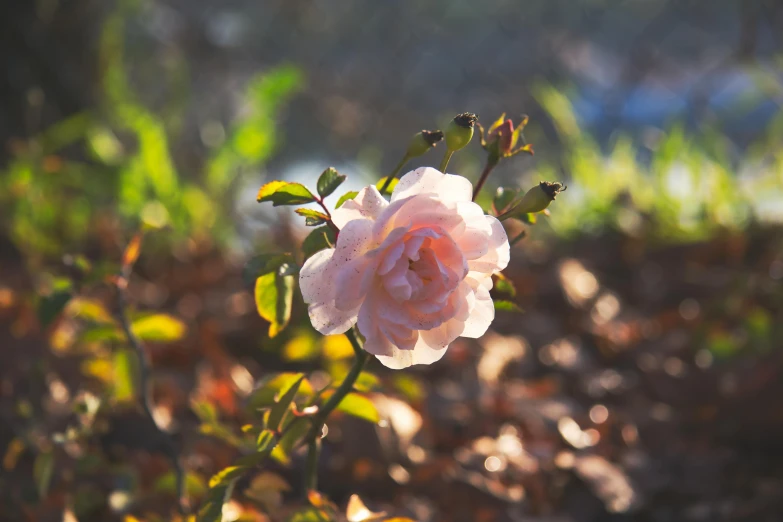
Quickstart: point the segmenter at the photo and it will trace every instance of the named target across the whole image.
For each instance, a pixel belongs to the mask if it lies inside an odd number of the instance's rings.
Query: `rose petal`
[[[431,193],[437,194],[440,200],[448,202],[471,201],[473,188],[471,184],[465,177],[445,174],[431,167],[420,167],[408,173],[401,177],[392,194],[391,201],[393,202],[399,199],[418,194]]]
[[[485,216],[486,221],[489,223],[491,230],[487,245],[488,249],[486,253],[477,259],[468,260],[468,266],[471,271],[487,274],[493,274],[499,272],[507,267],[510,260],[510,247],[506,233],[501,223],[495,218],[491,216]]]
[[[464,337],[478,338],[485,334],[494,318],[495,314],[494,306],[488,289],[487,289],[477,281],[467,277],[465,282],[471,286],[473,290],[475,301],[469,315],[464,324],[465,326],[464,330],[460,335]]]
[[[332,212],[332,221],[338,228],[343,229],[347,223],[355,219],[368,219],[375,221],[382,211],[388,206],[388,202],[383,198],[375,186],[371,185],[361,190],[354,199],[345,201],[342,206]]]

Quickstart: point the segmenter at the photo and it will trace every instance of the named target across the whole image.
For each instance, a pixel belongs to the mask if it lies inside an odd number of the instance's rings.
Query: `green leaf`
[[[399,179],[397,178],[393,178],[386,189],[382,195],[391,194],[398,183]],[[382,177],[376,184],[376,188],[380,191],[386,182],[387,177]]]
[[[296,205],[310,203],[316,201],[315,196],[303,185],[299,183],[280,181],[272,181],[262,186],[257,195],[257,202],[272,202],[273,206],[288,205]]]
[[[40,297],[37,311],[39,321],[44,328],[48,327],[60,314],[73,296],[70,290],[61,289],[63,290],[57,290],[48,295]]]
[[[516,290],[513,282],[500,273],[495,274],[497,279],[495,283],[495,287],[496,291],[510,295],[512,297],[516,297]]]
[[[192,472],[188,472],[185,477],[185,486],[188,497],[199,497],[205,494],[207,490],[207,485],[202,476]],[[177,494],[176,479],[174,472],[170,471],[156,479],[153,487],[158,492],[172,494]]]
[[[372,423],[377,423],[380,419],[377,409],[370,399],[357,393],[349,393],[338,405],[337,410],[341,411],[352,416],[366,420]]]
[[[321,225],[325,223],[331,219],[325,214],[321,212],[311,209],[304,208],[300,208],[295,210],[295,214],[296,213],[306,218],[305,222],[306,226],[314,226]]]
[[[237,476],[226,483],[215,487],[210,486],[210,488],[197,515],[196,522],[222,522],[223,518],[222,514],[223,506],[231,497]],[[220,473],[213,478],[214,480]],[[210,484],[213,484],[211,479]]]
[[[251,411],[255,411],[272,406],[275,402],[275,398],[280,394],[281,390],[290,388],[293,383],[299,379],[300,373],[285,372],[270,376],[262,380],[259,387],[251,394],[248,403],[248,407]],[[312,386],[306,378],[300,385],[299,389],[300,393],[310,396],[314,393]]]
[[[341,196],[338,200],[335,206],[335,208],[340,208],[346,201],[354,199],[358,194],[358,191],[349,191]]]
[[[242,275],[244,283],[249,287],[253,287],[257,278],[261,276],[278,270],[283,264],[287,264],[286,275],[293,275],[299,272],[299,268],[296,264],[292,255],[287,253],[281,254],[275,253],[273,254],[261,254],[250,259],[244,266]]]
[[[115,352],[113,359],[113,395],[114,399],[120,402],[133,401],[136,396],[136,385],[139,369],[139,362],[136,352],[129,349],[120,349]]]
[[[517,304],[507,300],[494,300],[494,306],[495,310],[500,311],[506,311],[518,313],[523,313],[523,311]]]
[[[331,194],[345,181],[346,177],[345,175],[341,175],[337,170],[332,167],[329,167],[321,174],[317,182],[317,191],[323,199]]]
[[[511,188],[499,187],[493,201],[493,206],[496,214],[501,214],[506,211],[512,202],[518,195],[518,190]]]
[[[43,500],[47,495],[53,473],[54,465],[54,453],[51,451],[45,451],[37,455],[33,465],[33,474],[37,488],[39,499]]]
[[[145,341],[164,342],[171,342],[179,340],[184,336],[186,329],[185,323],[167,314],[155,314],[135,319],[132,323],[131,328],[134,334],[140,339]]]
[[[290,424],[286,427],[286,431],[280,440],[277,446],[272,450],[271,455],[274,459],[287,465],[290,461],[290,456],[292,452],[298,445],[301,440],[309,433],[311,426],[309,419],[302,417],[297,417],[292,420]]]
[[[287,263],[283,263],[274,273],[268,273],[257,278],[254,293],[258,314],[270,323],[268,334],[270,338],[274,337],[287,326],[290,319],[293,296],[293,290],[295,281],[293,275],[287,275],[289,270]]]
[[[364,392],[368,392],[372,391],[376,389],[380,386],[380,379],[376,376],[370,373],[366,372],[361,372],[356,381],[354,387],[357,391]]]
[[[225,468],[211,477],[208,484],[210,489],[220,486],[226,486],[235,479],[241,476],[247,469],[245,466],[230,466]]]
[[[286,388],[281,390],[280,397],[270,411],[267,427],[276,432],[280,430],[283,419],[295,397],[304,378],[304,374],[300,374],[299,378],[293,382]]]
[[[287,522],[331,522],[333,519],[325,510],[314,507],[307,507],[309,508],[304,508],[292,514],[287,520]]]
[[[260,452],[271,450],[276,441],[274,431],[267,429],[262,430],[258,437],[257,442],[257,450]],[[301,379],[299,382],[301,385]]]
[[[336,241],[334,230],[327,226],[322,226],[313,230],[302,243],[302,250],[306,259],[321,250],[333,247]]]

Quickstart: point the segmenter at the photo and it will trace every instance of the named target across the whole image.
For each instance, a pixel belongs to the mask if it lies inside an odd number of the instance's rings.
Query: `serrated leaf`
[[[301,374],[298,379],[292,382],[288,388],[282,389],[280,397],[270,411],[267,427],[276,432],[280,430],[283,419],[295,397],[304,378],[304,374]]]
[[[345,181],[346,177],[345,175],[341,175],[337,170],[332,167],[329,167],[320,175],[317,184],[317,191],[323,199],[331,194]]]
[[[346,517],[349,522],[367,522],[377,520],[385,516],[386,512],[372,512],[363,502],[358,495],[354,494],[349,499],[346,511]]]
[[[522,313],[523,311],[517,304],[507,300],[494,300],[494,306],[495,310],[500,311],[506,311],[518,313]]]
[[[45,451],[37,455],[33,465],[33,474],[35,481],[39,498],[39,499],[43,500],[47,495],[53,473],[54,465],[54,453],[51,451]]]
[[[335,205],[335,208],[340,208],[346,201],[354,199],[358,194],[358,191],[349,191],[340,197]]]
[[[516,290],[513,282],[500,273],[495,274],[497,279],[495,283],[495,287],[496,291],[510,295],[512,297],[516,297]]]
[[[370,399],[357,393],[348,393],[337,407],[337,410],[352,416],[366,420],[372,423],[377,423],[380,419],[377,409]]]
[[[268,183],[261,187],[256,198],[258,202],[272,202],[273,206],[306,204],[316,201],[315,196],[303,185],[299,183],[280,181],[276,180]]]
[[[145,341],[162,342],[171,342],[176,341],[182,338],[186,330],[185,324],[178,319],[166,314],[155,314],[135,319],[130,326],[134,334],[140,339]]]
[[[321,250],[333,247],[336,241],[334,230],[327,226],[322,226],[313,230],[302,243],[302,250],[306,259]]]
[[[499,187],[493,200],[493,205],[496,215],[501,214],[507,210],[510,205],[518,195],[518,190],[511,188]]]
[[[306,221],[305,222],[306,226],[316,226],[321,225],[325,223],[331,219],[325,214],[321,212],[311,209],[304,208],[300,208],[295,210],[297,214],[305,217]]]

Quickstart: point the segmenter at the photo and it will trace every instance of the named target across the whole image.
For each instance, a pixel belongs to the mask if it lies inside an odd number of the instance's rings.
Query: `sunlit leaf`
[[[377,520],[385,516],[386,512],[372,512],[363,502],[358,495],[353,494],[349,499],[346,511],[346,517],[349,522],[367,522]]]
[[[331,194],[345,181],[346,177],[345,175],[341,175],[337,170],[332,167],[325,169],[318,179],[317,184],[317,191],[323,199]]]
[[[309,419],[305,417],[294,417],[292,421],[285,427],[285,433],[280,439],[278,444],[273,450],[271,456],[276,460],[286,465],[290,463],[290,457],[294,449],[298,447],[306,435],[310,432],[311,424]]]
[[[409,374],[401,373],[396,373],[393,378],[394,385],[397,390],[405,396],[409,401],[414,402],[420,401],[424,397],[426,392],[422,383],[413,376]]]
[[[224,472],[221,472],[210,480],[210,488],[196,517],[197,522],[222,522],[223,518],[223,505],[230,500],[236,479],[242,474],[240,473],[230,479],[219,479],[217,485],[212,486],[213,480]]]
[[[37,455],[33,465],[33,475],[36,485],[39,499],[44,499],[47,495],[51,481],[54,467],[54,453],[51,451],[44,451]]]
[[[335,205],[335,208],[340,208],[346,201],[354,199],[358,194],[358,191],[349,191],[341,196],[338,200]]]
[[[294,205],[310,203],[316,200],[314,195],[303,185],[299,183],[280,181],[272,181],[262,186],[257,195],[257,201],[262,202],[272,202],[273,206],[288,205]]]
[[[122,144],[110,128],[102,126],[94,126],[87,132],[87,142],[93,155],[100,161],[108,165],[117,165],[121,160],[124,153]]]
[[[275,336],[286,327],[290,319],[294,285],[295,281],[293,275],[280,275],[286,272],[286,265],[282,265],[276,272],[266,274],[256,279],[254,296],[258,314],[270,323],[268,334],[270,338]]]
[[[67,311],[69,315],[91,322],[103,324],[113,324],[115,321],[111,314],[99,300],[83,297],[76,297],[71,299],[67,306]]]
[[[298,511],[291,515],[287,520],[287,522],[332,522],[333,518],[325,511],[316,507],[309,507]]]
[[[256,412],[260,409],[270,407],[275,403],[275,399],[283,389],[289,389],[294,382],[298,380],[302,374],[298,373],[285,372],[268,377],[262,381],[257,389],[250,395],[248,408]],[[311,383],[305,378],[300,384],[299,389],[299,393],[310,397],[314,392]]]
[[[185,323],[167,314],[154,314],[133,320],[131,327],[134,334],[140,339],[145,341],[162,342],[171,342],[179,340],[184,336],[186,329]]]
[[[308,258],[317,252],[324,249],[334,247],[336,240],[335,232],[328,226],[324,225],[313,230],[305,239],[302,244],[302,249],[305,258]]]
[[[377,409],[370,399],[357,393],[349,393],[340,403],[336,409],[355,417],[360,418],[372,423],[377,423],[380,419]]]
[[[399,179],[397,178],[393,178],[384,192],[383,195],[391,194],[398,183]],[[386,182],[387,177],[382,177],[376,184],[376,188],[380,191],[383,187]]]
[[[354,356],[354,350],[350,342],[346,336],[342,334],[336,335],[328,335],[322,337],[322,349],[325,357],[330,360],[337,360],[344,359]]]
[[[295,209],[295,213],[302,216],[306,218],[305,222],[306,226],[316,226],[321,225],[325,223],[330,219],[327,215],[323,213],[313,209],[303,208]]]
[[[247,471],[247,468],[240,466],[230,466],[225,468],[211,477],[208,484],[210,489],[220,486],[224,486],[240,476]]]
[[[300,331],[283,346],[282,354],[282,358],[287,361],[302,361],[314,359],[319,353],[316,340],[312,334],[308,331]]]
[[[185,487],[188,497],[201,497],[207,490],[207,484],[203,477],[193,472],[188,472],[185,476]],[[153,487],[158,492],[170,494],[177,494],[177,482],[175,472],[169,471],[156,480]]]
[[[521,213],[514,216],[525,224],[535,225],[537,221],[537,214],[533,213]]]
[[[122,402],[134,400],[136,395],[136,384],[138,376],[138,358],[136,353],[129,349],[120,349],[115,352],[113,359],[113,395],[116,400]]]
[[[507,300],[494,300],[494,306],[495,310],[500,311],[505,311],[518,313],[522,313],[523,311],[517,304]]]
[[[304,374],[301,374],[298,379],[292,382],[287,388],[281,389],[280,396],[270,411],[267,427],[274,431],[278,431],[285,415],[294,399],[304,378]]]
[[[373,391],[380,386],[380,381],[378,377],[370,373],[366,372],[361,372],[356,381],[353,388],[360,392],[368,392]]]
[[[512,297],[516,296],[516,290],[514,285],[512,281],[507,278],[501,273],[497,273],[496,276],[497,279],[494,286],[497,291],[502,293],[506,293]]]

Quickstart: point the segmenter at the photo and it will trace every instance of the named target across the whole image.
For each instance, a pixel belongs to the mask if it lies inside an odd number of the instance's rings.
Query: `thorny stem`
[[[187,501],[185,487],[185,474],[179,458],[178,452],[172,439],[157,423],[153,414],[154,405],[152,397],[152,388],[150,378],[150,365],[148,357],[140,340],[132,330],[127,311],[127,287],[132,265],[124,265],[118,282],[117,291],[118,319],[129,344],[136,352],[139,362],[139,387],[141,395],[140,402],[145,415],[156,429],[162,443],[162,449],[171,462],[176,481],[178,512],[184,515],[187,511]]]
[[[383,185],[379,191],[382,196],[386,191],[390,185],[392,180],[397,177],[400,172],[404,166],[410,159],[410,155],[406,153],[401,160],[397,165],[393,171],[387,176]]]
[[[363,350],[361,341],[357,336],[353,328],[345,332],[356,354],[354,365],[336,390],[314,416],[311,430],[308,436],[309,442],[305,483],[309,487],[313,485],[310,489],[314,489],[317,482],[317,463],[320,440],[324,425],[328,417],[346,396],[351,392],[369,357],[368,353]]]
[[[489,159],[486,164],[482,173],[474,189],[472,200],[475,201],[477,196],[483,187],[489,175],[493,169],[497,165],[497,161],[493,161],[492,159]]]
[[[443,173],[445,173],[445,171],[454,152],[450,150],[446,149],[445,153],[440,165],[439,170]]]

